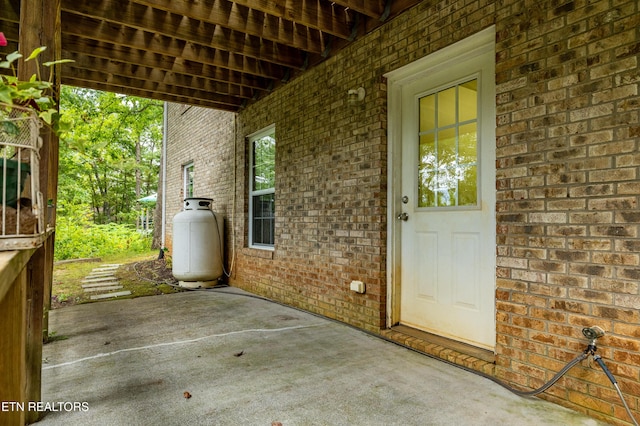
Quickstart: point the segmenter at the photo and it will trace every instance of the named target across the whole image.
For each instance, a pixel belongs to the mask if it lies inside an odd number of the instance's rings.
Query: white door
[[[397,220],[400,236],[400,323],[446,337],[492,350],[495,345],[495,95],[494,49],[492,45],[434,64],[411,81],[403,85],[401,91],[401,107],[402,163],[399,195],[401,199]]]

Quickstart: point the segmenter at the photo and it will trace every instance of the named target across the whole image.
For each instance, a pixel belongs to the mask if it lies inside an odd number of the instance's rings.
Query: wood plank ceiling
[[[122,0],[62,0],[62,58],[75,60],[62,68],[62,83],[70,85],[233,111],[237,111],[329,57],[347,45],[420,1],[415,0]],[[1,51],[2,55],[16,50],[19,32],[20,0],[0,0],[0,29],[10,42]]]

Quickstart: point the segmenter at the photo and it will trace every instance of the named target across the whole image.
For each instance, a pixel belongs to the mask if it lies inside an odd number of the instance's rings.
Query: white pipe
[[[168,104],[165,100],[163,107],[163,128],[162,151],[162,162],[161,166],[162,170],[162,178],[161,182],[162,190],[162,203],[161,210],[162,208],[161,219],[161,249],[166,248],[166,200],[167,196],[166,194],[167,172],[167,145],[168,123]]]

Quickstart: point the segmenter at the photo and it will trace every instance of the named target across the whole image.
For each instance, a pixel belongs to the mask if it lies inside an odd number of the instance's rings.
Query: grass
[[[163,282],[173,280],[169,267],[161,260],[157,260],[158,252],[154,250],[149,252],[136,254],[126,253],[111,255],[96,259],[57,263],[54,267],[52,293],[52,309],[83,303],[93,302],[90,298],[91,294],[84,291],[81,282],[93,269],[105,264],[122,264],[115,274],[123,288],[120,290],[130,290],[132,295],[119,298],[130,298],[153,295],[173,293],[179,290]]]

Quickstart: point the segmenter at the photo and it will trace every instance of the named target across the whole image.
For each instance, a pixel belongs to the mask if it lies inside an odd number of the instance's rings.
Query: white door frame
[[[386,326],[390,327],[399,323],[400,319],[400,298],[401,226],[400,222],[396,217],[402,210],[401,198],[402,164],[402,90],[403,86],[423,77],[427,71],[449,66],[461,56],[490,49],[495,50],[495,26],[491,26],[463,40],[384,75],[387,79],[388,93],[387,103],[388,119],[388,181],[387,218],[388,224],[387,247],[387,311]]]

